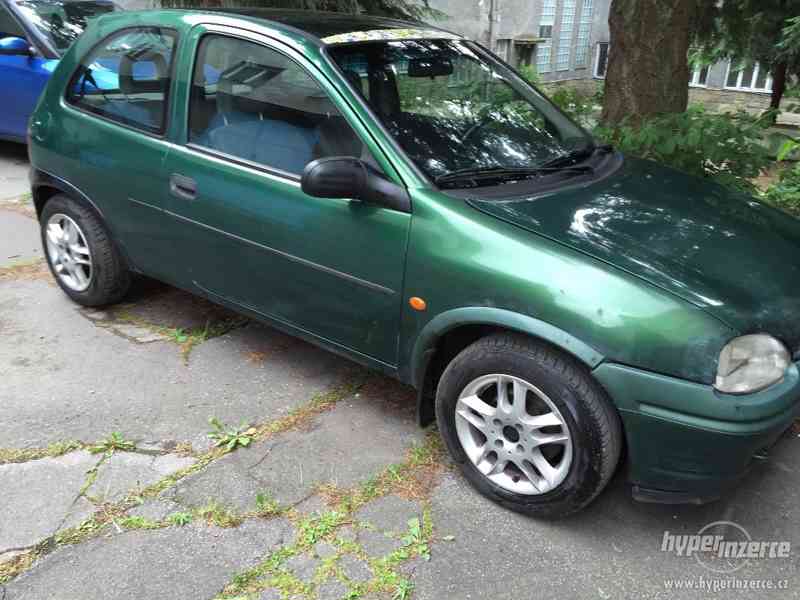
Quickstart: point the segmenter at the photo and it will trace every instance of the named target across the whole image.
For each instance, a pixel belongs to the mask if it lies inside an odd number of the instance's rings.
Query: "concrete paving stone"
[[[290,571],[300,580],[306,582],[310,582],[313,578],[317,569],[320,565],[321,561],[313,556],[305,553],[292,556],[283,565]]]
[[[80,490],[86,479],[87,473],[97,462],[97,458],[84,451],[78,451],[54,458],[45,458],[28,462],[0,465],[0,489],[2,509],[0,509],[0,553],[32,546],[55,533],[72,510]],[[93,511],[88,506],[74,512],[83,518]]]
[[[318,542],[314,547],[314,554],[318,557],[323,559],[332,556],[336,554],[338,550],[335,546],[327,542]]]
[[[182,511],[182,507],[179,504],[165,500],[156,499],[137,506],[128,511],[128,515],[142,517],[151,521],[161,521],[165,519],[171,514]]]
[[[739,579],[761,579],[797,581],[797,556],[793,549],[800,539],[797,525],[800,512],[796,491],[800,486],[800,472],[795,465],[800,442],[796,437],[776,446],[769,462],[762,464],[735,490],[722,501],[698,507],[645,504],[632,501],[623,473],[618,473],[607,490],[586,510],[565,520],[549,522],[531,519],[503,509],[480,496],[459,475],[446,474],[432,497],[432,518],[437,536],[455,535],[455,541],[434,543],[431,561],[420,563],[415,572],[415,598],[422,600],[522,597],[520,590],[536,590],[536,597],[581,598],[698,598],[697,592],[665,591],[665,581],[719,577],[690,558],[660,551],[665,530],[675,534],[696,534],[703,526],[719,520],[732,521],[744,527],[755,540],[792,542],[792,558],[755,561],[732,575]],[[752,598],[800,598],[800,589],[792,586],[790,590],[761,590]]]
[[[341,582],[336,580],[329,580],[318,587],[317,594],[318,600],[342,600],[348,592],[348,587]]]
[[[358,521],[369,523],[380,531],[392,532],[398,534],[404,534],[409,528],[408,521],[414,518],[421,518],[422,508],[419,502],[408,500],[395,495],[386,495],[367,504],[356,512],[355,517]]]
[[[225,504],[244,510],[254,506],[256,492],[267,492],[282,505],[292,505],[308,497],[319,484],[332,483],[344,487],[352,486],[374,475],[390,464],[402,461],[406,451],[413,443],[422,443],[423,435],[412,419],[397,418],[390,394],[407,393],[399,384],[389,387],[382,383],[376,387],[367,388],[357,397],[340,401],[335,408],[314,418],[309,428],[280,434],[224,457],[201,472],[187,477],[170,493],[171,497],[184,504],[195,505],[203,503],[209,498],[216,498]],[[363,451],[368,439],[370,451]]]
[[[39,259],[43,256],[38,223],[29,217],[14,211],[4,210],[0,204],[0,268],[26,263]]]
[[[116,502],[124,498],[129,493],[143,488],[158,481],[179,470],[190,466],[196,462],[193,458],[174,455],[155,456],[131,452],[117,452],[100,465],[95,481],[87,491],[88,495],[104,501]]]
[[[322,497],[318,495],[313,495],[303,500],[294,507],[300,513],[308,515],[319,515],[328,511],[331,510]]]
[[[336,530],[336,537],[344,541],[355,542],[358,538],[358,530],[355,526],[351,525],[343,525]]]
[[[360,545],[369,556],[375,558],[380,558],[387,555],[402,546],[402,541],[395,537],[392,537],[381,531],[363,530],[359,533],[358,540]]]
[[[273,588],[269,588],[261,591],[259,597],[258,595],[258,600],[281,600],[281,591],[277,589]]]
[[[5,141],[0,141],[0,201],[14,199],[30,192],[30,185],[28,177],[29,166],[27,158],[27,149],[26,145]]]
[[[37,600],[41,599],[76,600],[140,600],[144,598],[157,598],[161,600],[201,600],[214,598],[237,572],[257,564],[261,558],[284,543],[291,535],[291,525],[281,518],[268,521],[253,519],[236,528],[224,529],[203,525],[196,525],[150,531],[136,530],[92,540],[80,545],[61,547],[40,561],[30,570],[7,585],[5,600]]]
[[[0,439],[6,447],[42,446],[64,439],[97,440],[116,430],[133,440],[190,441],[197,450],[210,447],[208,418],[213,415],[230,424],[253,423],[277,419],[319,394],[353,377],[354,364],[295,340],[269,328],[251,325],[205,342],[194,349],[187,367],[176,345],[170,342],[139,345],[78,316],[78,308],[58,288],[41,281],[7,281],[0,285],[0,329],[4,338],[0,348]],[[268,353],[269,359],[258,363],[246,359],[249,352]]]
[[[339,567],[343,573],[349,580],[361,582],[369,580],[372,576],[372,573],[367,563],[353,555],[348,554],[340,558],[338,562]]]

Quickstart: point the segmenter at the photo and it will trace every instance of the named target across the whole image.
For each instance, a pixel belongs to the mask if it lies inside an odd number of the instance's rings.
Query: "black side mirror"
[[[30,45],[26,39],[13,36],[0,39],[0,56],[6,56],[19,55],[28,56],[32,55],[32,50]]]
[[[406,190],[390,181],[364,161],[353,157],[331,157],[315,160],[306,166],[302,176],[301,185],[303,192],[313,197],[328,198],[350,198],[364,201],[404,212],[410,212],[410,200]]]

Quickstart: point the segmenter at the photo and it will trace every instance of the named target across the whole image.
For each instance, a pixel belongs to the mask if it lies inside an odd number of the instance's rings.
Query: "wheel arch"
[[[74,185],[56,176],[41,170],[33,168],[30,176],[32,196],[37,218],[40,218],[45,205],[54,195],[63,194],[80,203],[93,212],[105,227],[106,227],[129,269],[136,270],[124,245],[115,234],[113,227],[100,208],[87,195]]]
[[[569,333],[539,319],[504,309],[488,307],[466,307],[451,310],[436,316],[422,330],[415,341],[411,354],[409,380],[417,390],[417,416],[420,426],[426,426],[435,420],[433,403],[438,380],[449,362],[466,347],[481,338],[499,332],[519,333],[548,343],[577,359],[591,370],[603,361],[604,356],[590,346]]]

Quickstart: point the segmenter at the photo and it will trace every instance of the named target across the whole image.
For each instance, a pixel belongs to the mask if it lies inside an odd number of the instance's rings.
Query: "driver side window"
[[[189,119],[189,142],[207,149],[293,175],[300,175],[308,163],[320,158],[334,156],[352,156],[360,158],[366,153],[362,142],[315,80],[301,67],[283,54],[256,43],[231,37],[211,34],[202,38],[198,51],[193,78]]]
[[[6,7],[2,4],[0,4],[0,38],[9,37],[17,37],[26,38],[26,36],[22,29]]]

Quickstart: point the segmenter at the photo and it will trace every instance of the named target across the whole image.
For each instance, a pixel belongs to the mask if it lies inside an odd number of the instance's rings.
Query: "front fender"
[[[544,340],[572,355],[592,369],[601,363],[604,357],[596,350],[572,335],[544,321],[509,310],[491,307],[464,307],[449,310],[438,315],[428,322],[419,334],[413,348],[410,359],[409,381],[418,389],[422,389],[426,369],[438,341],[442,336],[459,327],[479,325],[492,326],[525,334]]]

